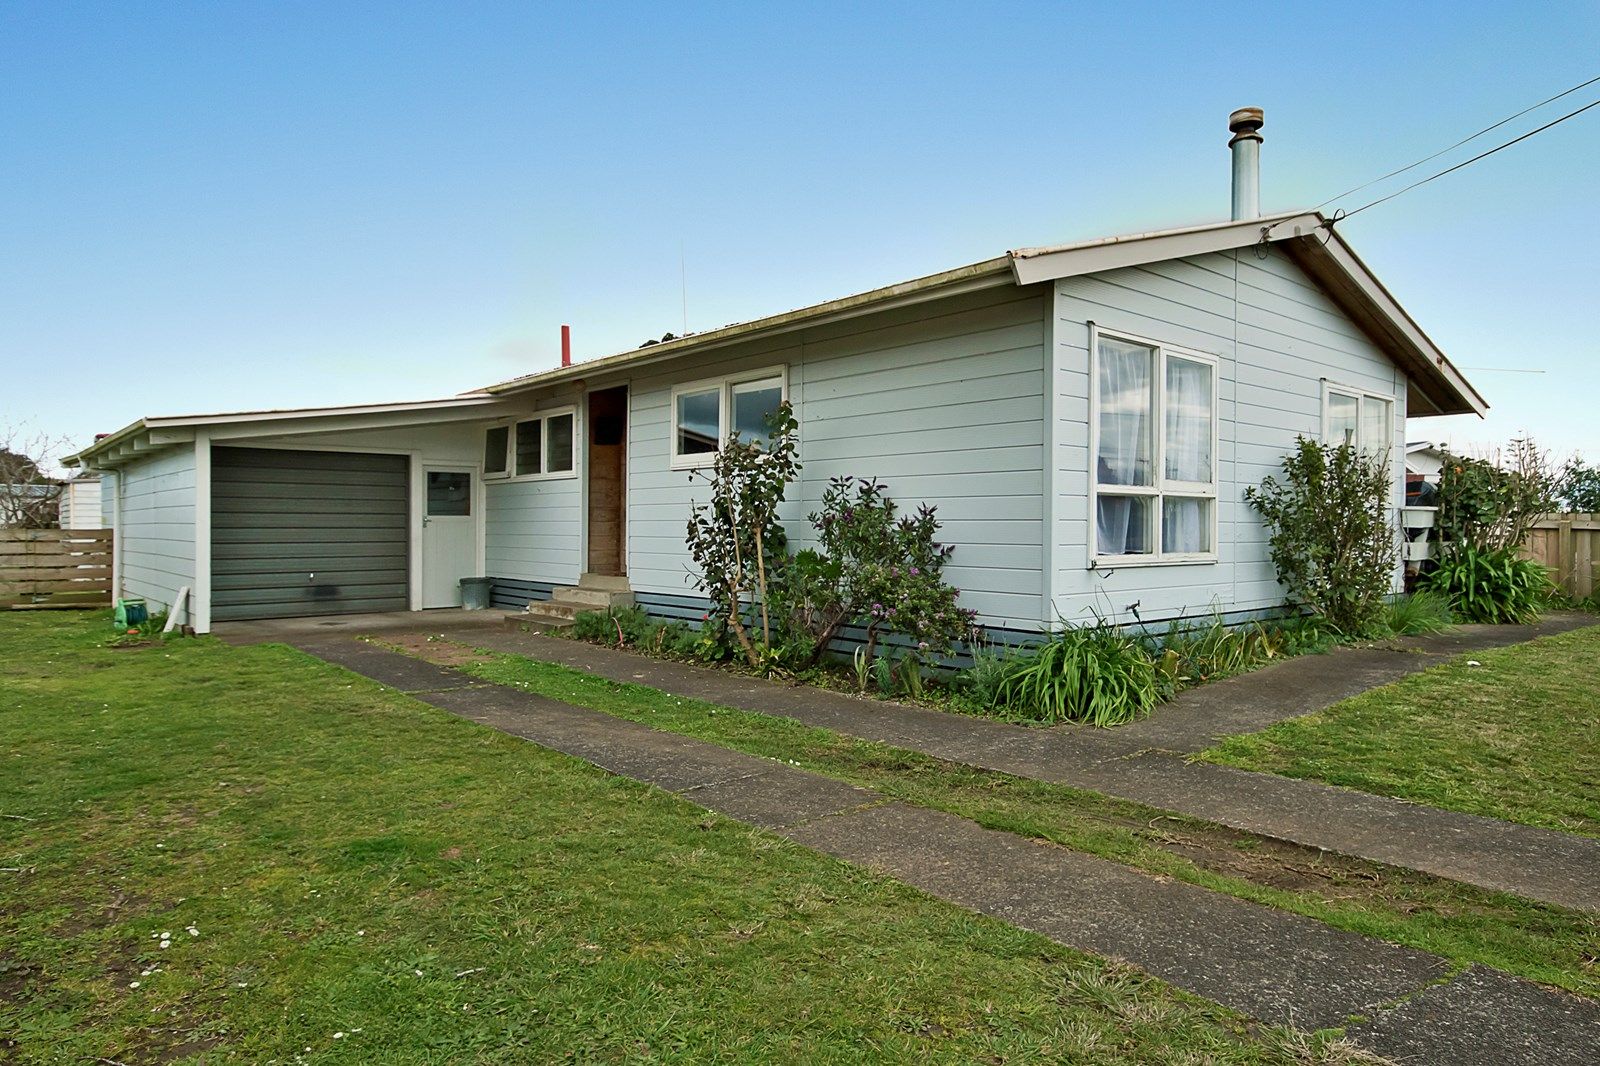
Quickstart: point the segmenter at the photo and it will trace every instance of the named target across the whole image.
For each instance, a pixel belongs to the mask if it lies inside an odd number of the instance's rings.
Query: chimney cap
[[[1229,129],[1234,135],[1233,141],[1245,138],[1262,139],[1258,132],[1264,124],[1264,110],[1258,107],[1245,107],[1233,111],[1229,117]]]

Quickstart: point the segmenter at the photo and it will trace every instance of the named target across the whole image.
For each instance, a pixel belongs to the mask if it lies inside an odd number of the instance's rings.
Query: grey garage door
[[[217,447],[212,449],[212,618],[219,621],[408,609],[408,460],[406,456],[271,449]]]

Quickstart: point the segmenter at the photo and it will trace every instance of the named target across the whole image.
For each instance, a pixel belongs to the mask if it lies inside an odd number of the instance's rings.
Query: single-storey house
[[[1406,417],[1485,411],[1482,399],[1320,212],[1257,216],[1254,174],[1260,111],[1234,114],[1235,217],[1215,224],[1016,251],[869,292],[528,375],[446,399],[415,403],[142,419],[94,443],[69,461],[103,475],[106,513],[117,534],[115,587],[159,606],[174,603],[182,587],[197,631],[226,620],[455,606],[461,577],[491,577],[495,606],[514,608],[549,599],[593,574],[659,615],[697,618],[703,609],[683,537],[691,504],[706,492],[690,472],[707,464],[730,431],[760,432],[763,416],[787,398],[798,421],[802,472],[784,511],[791,540],[807,543],[807,516],[834,475],[878,477],[902,505],[933,504],[954,554],[946,573],[983,625],[1005,635],[1102,618],[1150,623],[1217,612],[1238,618],[1282,605],[1261,525],[1242,493],[1276,471],[1298,434],[1356,443],[1390,459],[1397,517],[1403,502]]]

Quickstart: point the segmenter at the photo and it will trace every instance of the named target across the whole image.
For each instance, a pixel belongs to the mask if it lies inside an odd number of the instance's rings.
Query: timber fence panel
[[[113,535],[111,530],[52,529],[34,530],[0,529],[0,609],[83,608],[103,607],[111,604]]]
[[[1585,599],[1596,592],[1595,574],[1600,568],[1600,514],[1589,513],[1547,514],[1534,524],[1523,546],[1524,554],[1544,565],[1550,572],[1552,580],[1567,594],[1577,599]]]

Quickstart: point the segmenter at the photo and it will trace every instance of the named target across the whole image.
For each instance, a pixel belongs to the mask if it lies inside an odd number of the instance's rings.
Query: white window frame
[[[671,469],[694,469],[711,465],[725,445],[732,419],[732,396],[736,387],[777,382],[780,389],[780,402],[788,401],[789,395],[786,364],[739,373],[681,383],[672,387],[669,405],[669,460]],[[718,432],[716,450],[700,453],[679,454],[677,450],[679,437],[678,400],[681,395],[713,391],[718,391]]]
[[[1219,493],[1220,360],[1219,356],[1117,330],[1104,329],[1089,323],[1089,446],[1088,459],[1090,488],[1087,517],[1089,569],[1198,564],[1216,564],[1219,560]],[[1153,374],[1154,398],[1154,461],[1156,476],[1152,486],[1106,485],[1107,496],[1142,496],[1155,499],[1153,522],[1156,553],[1101,555],[1098,549],[1098,500],[1101,490],[1098,474],[1100,394],[1099,385],[1099,344],[1102,336],[1155,350]],[[1207,483],[1175,481],[1165,478],[1166,363],[1168,354],[1210,367],[1212,380],[1211,443],[1211,481]],[[1163,500],[1168,497],[1210,500],[1210,552],[1166,553],[1161,551]]]
[[[1385,423],[1386,427],[1387,444],[1383,456],[1386,463],[1393,459],[1396,438],[1394,418],[1398,406],[1395,395],[1356,386],[1347,385],[1324,378],[1322,382],[1321,413],[1321,439],[1325,445],[1336,446],[1345,442],[1330,440],[1330,401],[1333,393],[1357,400],[1357,438],[1354,443],[1358,451],[1368,452],[1365,443],[1359,438],[1365,424],[1364,407],[1369,400],[1387,403],[1389,410],[1389,416]]]
[[[523,482],[573,479],[579,476],[581,461],[581,429],[576,405],[534,412],[525,416],[502,419],[485,429],[485,436],[490,429],[507,427],[506,466],[503,473],[484,473],[483,480],[498,482]],[[572,452],[572,466],[569,470],[551,471],[520,475],[516,473],[516,443],[519,425],[536,421],[540,422],[540,454],[541,468],[547,462],[549,454],[549,420],[565,415],[571,415],[573,429]]]

